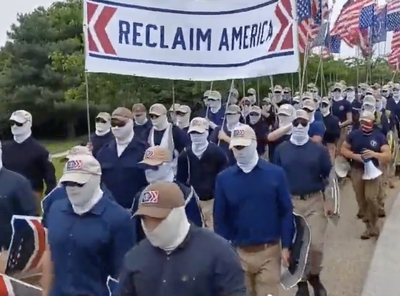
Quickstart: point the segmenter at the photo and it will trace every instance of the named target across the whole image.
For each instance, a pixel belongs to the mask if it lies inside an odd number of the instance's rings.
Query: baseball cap
[[[74,146],[71,150],[68,151],[67,158],[72,158],[73,156],[80,155],[92,155],[92,153],[88,147],[87,146],[83,146],[79,145],[78,146]]]
[[[240,102],[241,103],[245,103],[246,102],[251,103],[251,102],[250,98],[246,97],[243,97]]]
[[[128,109],[124,107],[118,107],[118,108],[114,110],[111,117],[112,119],[116,119],[122,121],[128,121],[128,120],[133,118],[132,112]]]
[[[317,86],[313,83],[309,83],[307,86],[307,88],[314,88]]]
[[[343,85],[340,83],[335,83],[333,87],[332,88],[333,92],[334,91],[337,89],[339,89],[341,92],[343,89]]]
[[[365,89],[369,88],[369,85],[365,83],[360,83],[359,86],[359,88]]]
[[[330,102],[329,98],[325,97],[324,96],[321,100],[321,104],[325,104],[324,103],[329,105],[330,103]]]
[[[290,87],[286,87],[282,90],[285,92],[291,92],[291,88]]]
[[[208,97],[208,98],[216,100],[221,100],[221,94],[217,91],[211,91]]]
[[[164,148],[160,146],[155,146],[148,148],[145,152],[143,159],[140,163],[141,164],[146,164],[150,166],[158,166],[164,163],[169,162],[172,160],[171,154],[167,148]]]
[[[265,97],[264,99],[263,97],[263,102],[266,103],[272,104],[271,103],[271,99],[267,97]]]
[[[153,114],[158,116],[165,115],[167,112],[166,107],[164,105],[157,103],[151,106],[149,110],[149,114]]]
[[[363,100],[363,105],[376,106],[376,99],[371,95],[366,95]]]
[[[31,113],[28,112],[24,110],[16,110],[18,111],[13,112],[10,118],[10,120],[16,121],[17,122],[23,124],[29,121],[30,122],[32,122],[32,117]]]
[[[306,109],[310,111],[314,111],[315,109],[315,103],[314,101],[310,99],[307,99],[303,101],[302,106],[303,109]]]
[[[64,167],[63,175],[60,179],[60,182],[74,182],[79,184],[83,184],[87,183],[92,176],[101,176],[101,167],[99,163],[92,155],[84,154],[76,154],[69,157],[67,162]]]
[[[354,91],[354,87],[352,86],[348,86],[347,88],[346,86],[346,91]]]
[[[146,216],[161,219],[165,219],[170,214],[173,209],[183,207],[185,206],[185,200],[184,195],[182,191],[176,183],[171,182],[158,181],[154,183],[147,186],[142,192],[139,199],[139,204],[138,209],[133,216]]]
[[[207,119],[200,117],[196,117],[192,119],[189,126],[188,133],[194,132],[203,133],[209,129],[209,124],[207,120]]]
[[[311,99],[313,98],[313,95],[311,93],[307,92],[306,92],[301,96],[302,98],[302,100]]]
[[[204,98],[208,98],[209,95],[211,91],[209,90],[208,90],[204,92],[203,97]]]
[[[374,83],[372,86],[372,88],[376,90],[382,87],[381,86],[379,83]]]
[[[106,121],[110,121],[111,119],[111,115],[107,112],[100,112],[97,116],[96,118],[100,118]]]
[[[251,106],[249,111],[251,112],[249,113],[256,113],[261,114],[262,111],[260,107],[258,106]]]
[[[400,88],[400,84],[396,83],[394,84],[393,85],[393,89],[395,89],[399,90]]]
[[[292,116],[295,110],[295,109],[292,105],[288,104],[284,104],[280,106],[278,110],[278,115],[281,115]]]
[[[368,93],[373,94],[374,92],[374,90],[370,87],[366,89],[366,93]]]
[[[169,107],[169,111],[177,111],[180,106],[180,104],[175,103],[177,104],[172,104],[170,108]]]
[[[251,88],[247,90],[247,94],[255,95],[256,93],[255,89]]]
[[[283,88],[282,90],[282,86],[278,85],[277,84],[274,88],[274,92],[282,92]]]
[[[390,88],[389,85],[385,85],[382,87],[382,91],[389,91]]]
[[[239,93],[237,89],[236,88],[232,88],[234,89],[231,89],[230,94],[231,92],[231,96],[238,97],[239,95]]]
[[[229,115],[234,115],[240,113],[240,111],[241,111],[239,106],[234,104],[230,105],[229,105],[226,110],[226,114]]]
[[[307,112],[301,109],[297,110],[296,109],[295,115],[295,119],[300,119],[300,118],[302,119],[309,120],[309,116],[308,116]]]
[[[235,146],[249,146],[252,142],[253,140],[257,140],[256,135],[254,131],[250,126],[242,124],[242,125],[237,126],[232,132],[232,134],[230,144],[230,148],[234,147]]]
[[[145,113],[146,113],[146,107],[141,103],[136,103],[138,104],[134,104],[132,108],[132,113],[135,115],[139,115]]]
[[[180,105],[179,108],[176,109],[177,112],[185,113],[186,114],[191,112],[191,110],[189,106],[185,105]]]
[[[362,111],[360,115],[360,120],[364,120],[373,121],[375,118],[374,114],[372,112],[368,111]]]

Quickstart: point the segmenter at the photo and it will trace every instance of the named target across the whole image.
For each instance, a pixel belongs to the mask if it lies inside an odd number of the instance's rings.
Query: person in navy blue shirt
[[[313,142],[320,143],[322,143],[325,131],[325,127],[323,121],[317,121],[315,118],[315,113],[316,109],[315,102],[311,99],[304,99],[302,105],[302,109],[308,113],[309,117],[309,127],[308,134]]]
[[[234,129],[230,145],[237,160],[237,164],[228,168],[217,177],[215,192],[214,215],[214,228],[215,232],[231,242],[236,248],[246,274],[248,289],[259,295],[278,295],[279,291],[281,263],[281,258],[285,267],[289,265],[289,249],[291,245],[293,226],[292,205],[284,170],[258,157],[256,135],[253,129],[247,125],[241,125]]]
[[[101,176],[101,168],[99,163],[92,155],[77,155],[70,158],[65,166],[64,173],[60,180],[61,185],[65,186],[68,198],[55,201],[49,210],[46,223],[48,245],[43,258],[43,295],[56,296],[71,296],[88,295],[109,296],[109,291],[107,285],[108,276],[118,279],[125,254],[133,245],[133,233],[130,218],[130,213],[116,203],[110,200],[100,188]]]
[[[178,109],[176,111],[176,124],[187,136],[188,132],[190,122],[191,112],[191,111],[190,107],[186,105],[180,105]]]
[[[102,167],[102,182],[110,191],[118,204],[127,209],[131,207],[134,197],[147,183],[143,170],[137,167],[137,163],[142,160],[146,149],[148,148],[148,144],[134,137],[133,120],[133,114],[128,108],[120,107],[113,111],[111,121],[112,129],[115,139],[109,143],[103,146],[96,156]]]
[[[229,148],[230,139],[232,130],[237,126],[243,124],[240,123],[241,113],[241,108],[237,105],[229,105],[226,110],[226,118],[222,127],[218,127],[214,129],[210,136],[209,140],[214,143],[221,147],[227,157],[229,161],[229,165],[232,165],[236,163],[236,161],[231,150]]]
[[[240,122],[246,124],[250,123],[249,122],[249,115],[251,106],[252,106],[250,98],[246,97],[245,97],[240,100],[241,115]]]
[[[329,204],[325,202],[324,193],[327,181],[332,169],[332,164],[326,147],[310,140],[308,133],[309,125],[309,115],[303,110],[297,110],[295,118],[293,122],[293,130],[290,140],[280,145],[277,149],[274,156],[273,162],[285,170],[294,207],[294,211],[304,217],[308,223],[311,230],[311,245],[307,265],[303,275],[303,279],[298,285],[298,291],[296,295],[309,295],[307,280],[314,289],[314,295],[327,295],[326,290],[320,280],[320,273],[322,269],[323,249],[326,228],[328,223],[327,216],[333,214],[333,210]]]
[[[331,162],[334,163],[336,154],[336,143],[340,136],[340,122],[338,118],[331,114],[330,110],[331,104],[330,100],[324,96],[321,101],[321,113],[323,116],[323,121],[325,128],[325,132],[323,138],[323,143],[327,148],[329,152],[331,158]]]
[[[361,239],[367,239],[379,236],[379,229],[377,225],[380,204],[379,200],[381,176],[371,179],[364,177],[366,163],[370,161],[375,167],[379,169],[381,165],[389,162],[391,158],[390,150],[386,138],[381,132],[374,128],[374,114],[369,111],[363,111],[360,116],[360,128],[352,131],[348,136],[342,147],[341,152],[343,156],[349,159],[351,167],[350,175],[358,206],[357,218],[363,219],[366,227],[365,231],[361,235]]]
[[[152,126],[152,122],[148,119],[146,107],[141,103],[138,103],[133,105],[132,110],[134,122],[134,136],[139,139],[147,142],[150,130]]]
[[[263,157],[263,159],[268,159],[268,155],[266,153],[266,149],[268,142],[267,136],[268,136],[269,131],[269,127],[266,121],[264,121],[261,115],[262,110],[257,106],[252,106],[250,110],[249,116],[249,120],[248,125],[253,128],[256,134],[257,138],[257,151],[260,157]]]
[[[275,125],[276,121],[276,114],[270,98],[267,97],[262,100],[262,105],[261,107],[263,120],[267,123],[271,130]]]
[[[96,155],[101,148],[106,144],[113,140],[113,135],[111,132],[111,116],[109,113],[105,112],[101,112],[97,115],[96,120],[95,132],[90,136],[90,143],[88,144],[91,148],[93,155],[96,156]]]
[[[342,93],[343,87],[340,83],[336,83],[333,87],[332,114],[338,118],[340,122],[341,131],[341,135],[337,143],[337,148],[340,149],[341,145],[345,139],[347,135],[348,131],[347,127],[353,123],[352,116],[352,108],[350,102],[343,98]]]
[[[400,85],[398,84],[394,84],[392,90],[392,95],[387,97],[387,103],[386,108],[393,114],[398,132],[400,132]]]
[[[215,130],[217,126],[221,126],[223,122],[225,113],[225,109],[223,105],[222,107],[221,94],[217,91],[208,91],[207,94],[207,103],[206,108],[202,110],[199,114],[199,117],[207,118],[210,122],[210,128],[211,130]],[[230,94],[230,99],[234,100],[233,94]]]
[[[176,180],[183,184],[193,187],[198,196],[205,222],[207,227],[213,228],[213,214],[214,194],[215,182],[217,175],[225,169],[228,165],[228,160],[223,150],[215,144],[208,141],[208,121],[200,117],[196,117],[191,121],[189,129],[189,134],[191,138],[191,145],[184,150],[179,156],[178,161],[178,167]]]
[[[284,98],[283,95],[283,89],[280,85],[276,85],[273,89],[273,97],[272,99],[273,103],[276,107],[277,110],[281,105],[286,104],[290,104],[290,101]]]
[[[133,247],[126,255],[117,290],[117,296],[153,296],[157,295],[174,296],[194,295],[211,296],[225,295],[230,296],[246,296],[246,290],[244,272],[241,267],[239,258],[229,243],[214,232],[191,225],[185,211],[185,199],[179,186],[175,183],[159,181],[146,187],[141,196],[138,208],[134,215],[143,227],[146,237],[141,243]]]
[[[182,191],[184,195],[186,203],[186,207],[185,209],[189,220],[195,225],[201,227],[204,225],[203,216],[199,203],[199,198],[193,187],[175,180],[172,164],[172,158],[170,153],[167,149],[160,146],[154,146],[147,149],[143,159],[139,164],[139,167],[143,169],[145,173],[147,182],[152,184],[158,181],[173,182],[177,184]],[[135,231],[135,243],[138,243],[144,239],[144,233],[139,219],[133,217],[132,220]],[[143,192],[144,188],[135,196],[131,209],[132,214],[136,211],[139,205],[140,196]]]

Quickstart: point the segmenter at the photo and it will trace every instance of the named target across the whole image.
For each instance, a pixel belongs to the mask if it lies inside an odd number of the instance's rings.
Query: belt
[[[272,243],[271,243],[260,245],[251,246],[239,247],[238,248],[247,253],[255,253],[263,251],[270,247],[271,247],[277,244],[276,242]]]
[[[309,198],[322,193],[322,191],[317,191],[307,194],[297,195],[293,195],[293,199],[294,198],[302,200],[307,200]]]

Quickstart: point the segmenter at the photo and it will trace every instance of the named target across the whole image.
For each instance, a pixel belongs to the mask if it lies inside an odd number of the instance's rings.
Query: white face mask
[[[335,91],[333,94],[334,98],[337,99],[341,98],[341,92],[339,91]]]
[[[327,115],[328,115],[330,111],[330,107],[329,106],[327,107],[322,107],[320,108],[322,115],[326,116]]]
[[[240,114],[236,114],[232,115],[233,114],[229,114],[227,115],[226,116],[226,121],[228,125],[233,125],[239,123],[240,118]]]
[[[377,111],[381,111],[383,106],[382,103],[382,101],[377,101],[376,104],[376,109]]]
[[[261,114],[256,114],[258,115],[251,115],[249,116],[250,124],[255,124],[260,120],[261,116]]]
[[[214,111],[218,111],[221,106],[221,101],[219,100],[209,100],[208,102],[210,109]]]
[[[246,105],[244,105],[243,108],[243,112],[246,116],[248,114],[250,110],[250,106]]]
[[[206,132],[200,134],[198,133],[190,133],[190,135],[191,141],[194,146],[201,146],[208,143],[208,139],[207,141],[209,135],[208,131],[204,131]]]
[[[170,163],[165,163],[161,165],[159,165],[157,170],[146,169],[145,172],[146,179],[149,184],[156,183],[154,182],[160,181],[173,181],[174,177],[174,175],[172,167]],[[172,180],[171,179],[172,176]]]
[[[292,129],[292,134],[291,138],[294,142],[294,143],[298,145],[305,144],[305,142],[307,142],[309,138],[308,133],[310,126],[308,123],[307,126],[303,127],[303,126],[299,124],[298,126],[293,126]]]
[[[234,146],[232,150],[238,166],[246,173],[250,172],[255,166],[258,162],[257,143],[256,141],[252,141],[252,143],[248,146],[240,150],[237,150]]]
[[[375,112],[376,111],[376,107],[375,106],[367,105],[369,104],[366,104],[362,105],[362,110],[371,112]]]
[[[81,213],[89,210],[92,208],[88,205],[95,206],[91,204],[92,199],[95,198],[95,194],[100,188],[101,176],[93,175],[86,184],[81,187],[73,186],[66,186],[66,192],[69,200],[76,211]]]
[[[269,104],[265,105],[262,106],[262,110],[265,112],[269,112],[271,109],[271,105]]]
[[[355,92],[353,91],[349,91],[346,93],[346,97],[348,101],[352,102],[355,98]]]
[[[398,98],[400,97],[400,91],[393,91],[393,97]]]
[[[229,104],[237,104],[238,99],[237,98],[236,96],[232,95],[231,96],[229,99]]]
[[[133,122],[130,118],[125,125],[126,126],[118,127],[112,127],[111,129],[113,134],[117,140],[124,140],[128,139],[132,134],[133,136]]]
[[[291,124],[292,120],[293,119],[289,116],[283,115],[278,115],[278,117],[279,127],[283,127],[288,125]]]
[[[176,122],[178,126],[178,127],[183,128],[185,128],[189,126],[190,122],[190,114],[186,114],[183,116],[177,116],[177,120]]]
[[[14,137],[15,136],[23,136],[31,133],[31,122],[27,121],[29,122],[25,122],[22,126],[19,126],[15,125],[11,126],[11,131]]]
[[[274,96],[274,101],[277,103],[281,102],[283,97],[281,93],[274,93],[273,98]]]
[[[110,131],[111,126],[111,122],[107,121],[106,123],[97,122],[95,125],[95,128],[98,133],[105,133]]]
[[[250,95],[252,96],[248,96],[249,100],[250,100],[250,104],[253,105],[256,103],[256,96],[254,95]]]
[[[135,116],[134,119],[136,124],[138,125],[142,125],[146,122],[147,116],[146,114],[140,114],[142,115]]]
[[[168,124],[168,120],[166,115],[162,115],[155,119],[151,119],[152,124],[154,128],[154,129],[158,130],[162,130],[166,129],[166,128]]]
[[[154,230],[150,231],[147,230],[143,220],[141,220],[142,227],[145,234],[147,238],[154,247],[158,247],[162,249],[167,252],[171,252],[179,246],[183,242],[187,235],[189,231],[190,227],[185,211],[185,207],[181,207],[179,208],[174,208],[170,213]]]

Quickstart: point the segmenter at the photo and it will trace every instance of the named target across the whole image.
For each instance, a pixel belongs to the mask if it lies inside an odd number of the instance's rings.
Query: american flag
[[[359,29],[361,30],[366,29],[373,26],[373,22],[375,9],[375,5],[376,4],[367,2],[362,9],[360,14],[359,21]]]
[[[340,12],[338,17],[335,22],[330,33],[333,36],[340,36],[343,40],[349,47],[353,47],[354,46],[347,37],[347,31],[345,26],[347,21],[348,16],[348,11],[352,10],[351,9],[351,6],[354,4],[355,0],[347,0],[347,1],[343,6]]]
[[[387,3],[387,31],[395,31],[400,29],[400,0],[395,0]]]
[[[1,274],[0,275],[0,296],[41,296],[43,291],[39,288],[15,279],[11,277]]]
[[[321,58],[324,59],[332,58],[333,56],[333,55],[325,46],[322,50],[321,54]]]
[[[398,30],[393,33],[393,35],[391,45],[391,51],[388,56],[388,63],[391,65],[396,67],[397,68],[399,64],[400,50],[400,30]]]
[[[301,53],[305,53],[307,46],[308,43],[311,37],[311,15],[312,17],[311,8],[311,0],[298,0],[296,6],[299,26],[298,24],[298,32],[299,52]]]
[[[371,38],[372,44],[376,44],[381,42],[385,42],[387,38],[387,6],[385,5],[376,8],[374,17],[373,21],[372,34]]]
[[[6,272],[7,275],[19,278],[24,278],[36,275],[40,273],[43,254],[46,246],[46,233],[41,223],[41,219],[37,217],[21,216],[13,216],[12,222],[13,234],[9,249],[9,256],[7,261]]]
[[[325,42],[325,48],[327,48],[330,53],[340,53],[341,44],[341,40],[339,35],[329,35],[329,33],[326,37]]]

